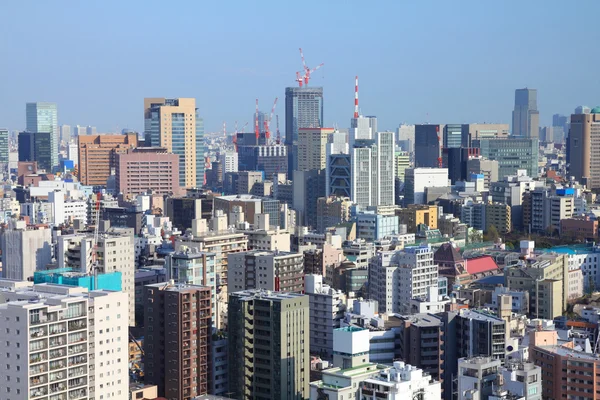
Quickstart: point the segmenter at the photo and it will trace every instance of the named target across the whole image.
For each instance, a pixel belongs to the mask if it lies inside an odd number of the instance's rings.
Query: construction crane
[[[279,126],[279,117],[280,116],[276,115],[276,129],[277,137],[276,142],[277,144],[281,144],[281,138]]]
[[[270,126],[274,113],[275,109],[277,104],[278,98],[275,98],[270,115],[268,121],[267,119],[264,124],[265,126],[265,130],[267,142],[269,140],[270,136]]]
[[[99,217],[101,201],[101,194],[99,191],[96,195],[95,212],[95,225],[93,241],[92,260],[90,267],[89,274],[94,276],[94,290],[97,290],[97,272],[98,268],[97,253],[98,249],[99,229]]]
[[[250,123],[246,122],[240,131],[237,131],[237,128],[236,131],[236,132],[233,138],[233,140],[234,148],[236,152],[238,151],[237,142],[237,134],[238,132],[242,132],[243,133],[245,129],[248,125]]]
[[[259,136],[259,114],[258,103],[258,99],[256,99],[256,103],[255,120],[255,133],[256,139],[258,142]]]
[[[324,65],[324,63],[319,64],[319,65],[312,69],[307,66],[305,60],[302,48],[299,48],[300,53],[303,65],[303,75],[300,74],[300,72],[296,72],[296,82],[300,83],[299,84],[299,87],[303,87],[302,86],[304,82],[304,85],[308,85],[312,73],[313,73]]]

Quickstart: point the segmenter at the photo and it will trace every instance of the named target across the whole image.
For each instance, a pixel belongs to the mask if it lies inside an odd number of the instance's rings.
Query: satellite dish
[[[513,351],[513,346],[509,346],[511,345],[507,346],[506,350],[509,351]]]

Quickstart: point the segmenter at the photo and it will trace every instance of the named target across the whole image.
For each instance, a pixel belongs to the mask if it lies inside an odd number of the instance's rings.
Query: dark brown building
[[[465,285],[471,281],[470,276],[465,267],[464,259],[452,243],[444,243],[434,252],[434,263],[439,266],[439,275],[448,279],[448,284],[449,292],[455,284]]]
[[[207,394],[209,374],[208,350],[211,331],[211,291],[209,287],[166,283],[159,283],[145,286],[144,290],[145,320],[144,334],[145,374],[145,383],[158,385],[158,394],[170,400],[186,400]]]

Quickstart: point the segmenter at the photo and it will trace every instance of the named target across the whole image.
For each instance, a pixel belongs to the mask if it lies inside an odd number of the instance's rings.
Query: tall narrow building
[[[26,103],[26,131],[34,133],[50,133],[50,147],[49,151],[50,155],[50,167],[53,168],[58,166],[59,140],[59,133],[57,113],[57,103],[41,102],[35,103]]]
[[[254,399],[267,400],[271,399],[294,400],[301,400],[309,397],[309,374],[310,368],[309,345],[309,320],[310,312],[308,296],[295,293],[284,293],[252,290],[233,293],[229,296],[228,328],[229,352],[229,391],[232,398],[244,400]]]
[[[326,148],[328,137],[328,135],[334,132],[334,128],[299,128],[298,151],[298,170],[301,171],[320,170],[326,168]]]
[[[204,182],[204,126],[193,98],[178,98],[174,99],[156,98],[144,98],[144,106],[145,128],[146,138],[150,146],[167,148],[168,152],[179,155],[179,186],[188,188],[201,187]]]
[[[350,149],[351,169],[351,199],[359,205],[366,206],[394,205],[395,192],[394,179],[394,163],[395,147],[394,132],[377,132],[372,140],[352,140],[354,146]]]
[[[528,138],[537,138],[539,135],[539,112],[537,108],[537,89],[532,89],[525,88],[515,90],[515,105],[512,117],[513,122],[512,129],[512,135]]]
[[[298,154],[297,149],[299,128],[318,128],[323,126],[323,87],[287,87],[285,93],[286,97],[285,112],[286,119],[285,126],[285,143],[288,147],[288,155],[289,159],[288,166],[288,177],[293,176],[293,171],[298,169]]]
[[[420,125],[415,125],[415,168],[437,168],[441,167],[441,151],[443,142],[442,137],[444,129],[444,125],[432,124],[424,124]]]
[[[208,354],[211,331],[211,291],[209,287],[180,284],[159,283],[144,286],[144,302],[146,306],[144,327],[145,383],[157,385],[159,395],[171,399],[190,400],[208,393]]]
[[[572,114],[571,118],[570,131],[567,143],[567,158],[569,161],[569,176],[574,176],[581,184],[585,184],[588,189],[600,188],[600,158],[595,152],[600,144],[600,107],[594,107],[589,114]]]

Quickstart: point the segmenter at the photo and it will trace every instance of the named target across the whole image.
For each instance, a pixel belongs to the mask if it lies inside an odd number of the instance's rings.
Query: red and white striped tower
[[[355,90],[354,109],[354,118],[358,118],[359,116],[358,96],[358,76],[356,76],[355,79]]]
[[[259,136],[259,123],[258,112],[259,114],[258,105],[258,99],[256,99],[256,103],[255,120],[255,135],[258,142]]]
[[[223,134],[225,138],[227,137],[226,128],[226,123],[227,122],[223,121]]]

